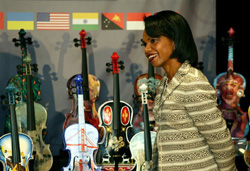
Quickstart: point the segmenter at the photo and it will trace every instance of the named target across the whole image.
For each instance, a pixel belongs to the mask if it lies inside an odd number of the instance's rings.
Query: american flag
[[[37,30],[69,30],[70,20],[69,22],[70,14],[68,13],[58,13],[42,12],[38,12],[37,15]]]

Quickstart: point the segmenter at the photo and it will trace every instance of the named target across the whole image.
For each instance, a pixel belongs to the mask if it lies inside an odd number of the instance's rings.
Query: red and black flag
[[[102,13],[102,30],[124,30],[124,14],[122,13]]]

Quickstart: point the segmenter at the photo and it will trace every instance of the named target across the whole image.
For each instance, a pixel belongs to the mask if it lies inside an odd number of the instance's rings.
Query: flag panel
[[[124,28],[124,14],[122,13],[102,13],[102,30],[123,30]]]
[[[2,12],[0,12],[0,30],[3,30],[4,28],[4,13]]]
[[[34,14],[31,12],[8,12],[7,15],[7,29],[10,30],[18,30],[22,29],[29,30],[34,30]]]
[[[144,18],[151,15],[151,13],[141,12],[139,13],[127,13],[127,20],[126,22],[127,30],[144,30]]]
[[[98,13],[73,13],[72,15],[73,21],[72,19],[72,24],[73,30],[79,30],[83,29],[88,30],[98,30]]]
[[[70,26],[70,20],[69,22],[70,14],[68,13],[62,13],[44,12],[38,12],[37,15],[37,30],[69,30]]]

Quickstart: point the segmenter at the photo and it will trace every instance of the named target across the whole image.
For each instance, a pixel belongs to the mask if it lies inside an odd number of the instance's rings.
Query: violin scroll
[[[12,40],[15,44],[16,47],[21,46],[21,49],[23,45],[27,43],[27,44],[31,45],[33,42],[32,43],[32,38],[30,37],[25,38],[23,37],[27,34],[26,33],[24,29],[20,29],[19,34],[18,32],[20,39],[13,38]]]
[[[90,37],[85,38],[85,36],[88,34],[84,31],[86,30],[81,30],[80,34],[79,32],[80,38],[80,39],[75,38],[75,39],[72,40],[76,43],[74,44],[76,48],[77,47],[81,46],[82,50],[84,48],[86,48],[86,44],[90,45],[92,40],[92,38]]]
[[[125,69],[124,62],[122,61],[118,61],[119,57],[117,53],[118,52],[114,52],[112,56],[111,55],[112,61],[113,62],[107,63],[106,64],[107,67],[106,72],[110,73],[112,70],[114,75],[114,73],[119,73],[119,67],[122,71],[123,70]]]

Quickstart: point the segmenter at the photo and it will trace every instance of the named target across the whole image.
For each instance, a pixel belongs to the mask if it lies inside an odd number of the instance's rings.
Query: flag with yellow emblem
[[[124,30],[124,13],[102,13],[102,30]]]

